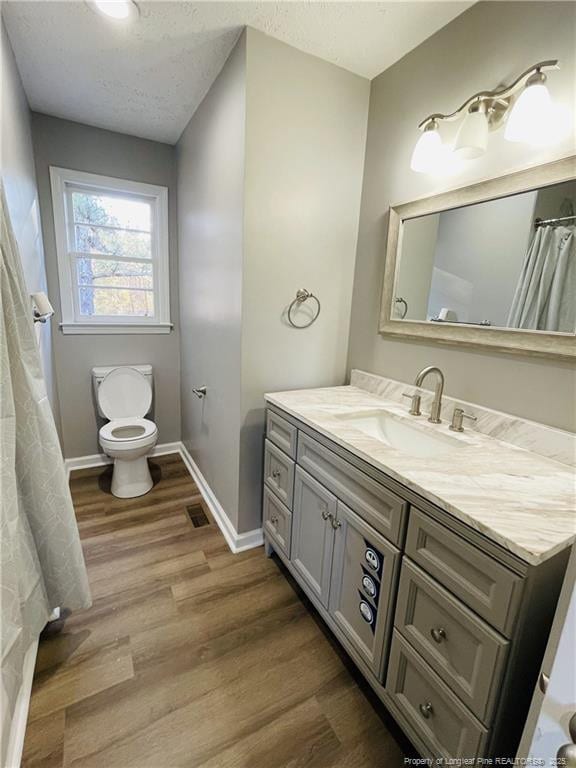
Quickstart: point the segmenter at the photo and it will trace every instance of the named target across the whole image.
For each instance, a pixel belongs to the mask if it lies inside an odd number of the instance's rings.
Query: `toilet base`
[[[140,496],[145,494],[153,488],[153,483],[146,455],[131,460],[116,458],[114,462],[113,472],[111,486],[111,491],[114,496],[121,498],[131,498]]]

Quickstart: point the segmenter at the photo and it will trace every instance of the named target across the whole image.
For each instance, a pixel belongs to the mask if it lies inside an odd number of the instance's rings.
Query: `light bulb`
[[[115,20],[122,21],[130,18],[137,14],[138,8],[136,4],[131,0],[88,0],[90,5],[99,13]]]
[[[424,129],[415,146],[411,160],[411,169],[420,173],[426,173],[433,172],[441,158],[443,146],[441,138],[439,134],[436,121],[431,121]]]
[[[459,158],[467,160],[472,159],[476,159],[485,153],[488,139],[488,120],[483,105],[481,105],[474,111],[469,111],[466,115],[461,125],[456,139],[454,151]]]
[[[542,73],[537,73],[528,80],[526,87],[513,106],[507,121],[505,131],[505,138],[512,142],[522,142],[537,146],[543,146],[557,140],[559,127],[556,121],[556,111],[545,82],[546,78]]]

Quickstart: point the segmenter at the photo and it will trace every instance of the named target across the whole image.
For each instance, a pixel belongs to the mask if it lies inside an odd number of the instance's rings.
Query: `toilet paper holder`
[[[54,310],[47,296],[44,292],[39,292],[31,294],[31,298],[34,305],[33,310],[33,319],[34,323],[40,322],[45,324],[48,319],[54,315]]]

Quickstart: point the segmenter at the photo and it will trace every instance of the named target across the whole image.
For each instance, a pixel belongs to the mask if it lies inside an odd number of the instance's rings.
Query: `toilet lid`
[[[152,399],[152,389],[147,379],[136,369],[129,367],[118,367],[109,372],[98,387],[98,401],[102,412],[109,420],[132,417],[143,417],[149,412]]]

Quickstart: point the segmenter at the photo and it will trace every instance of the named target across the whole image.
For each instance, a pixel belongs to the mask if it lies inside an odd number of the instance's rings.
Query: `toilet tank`
[[[121,366],[104,366],[94,367],[92,370],[92,379],[95,398],[99,416],[106,418],[100,409],[98,401],[98,387],[107,374],[118,367],[126,367],[133,368],[146,377],[151,387],[153,387],[153,370],[151,364],[133,365],[126,364]]]

